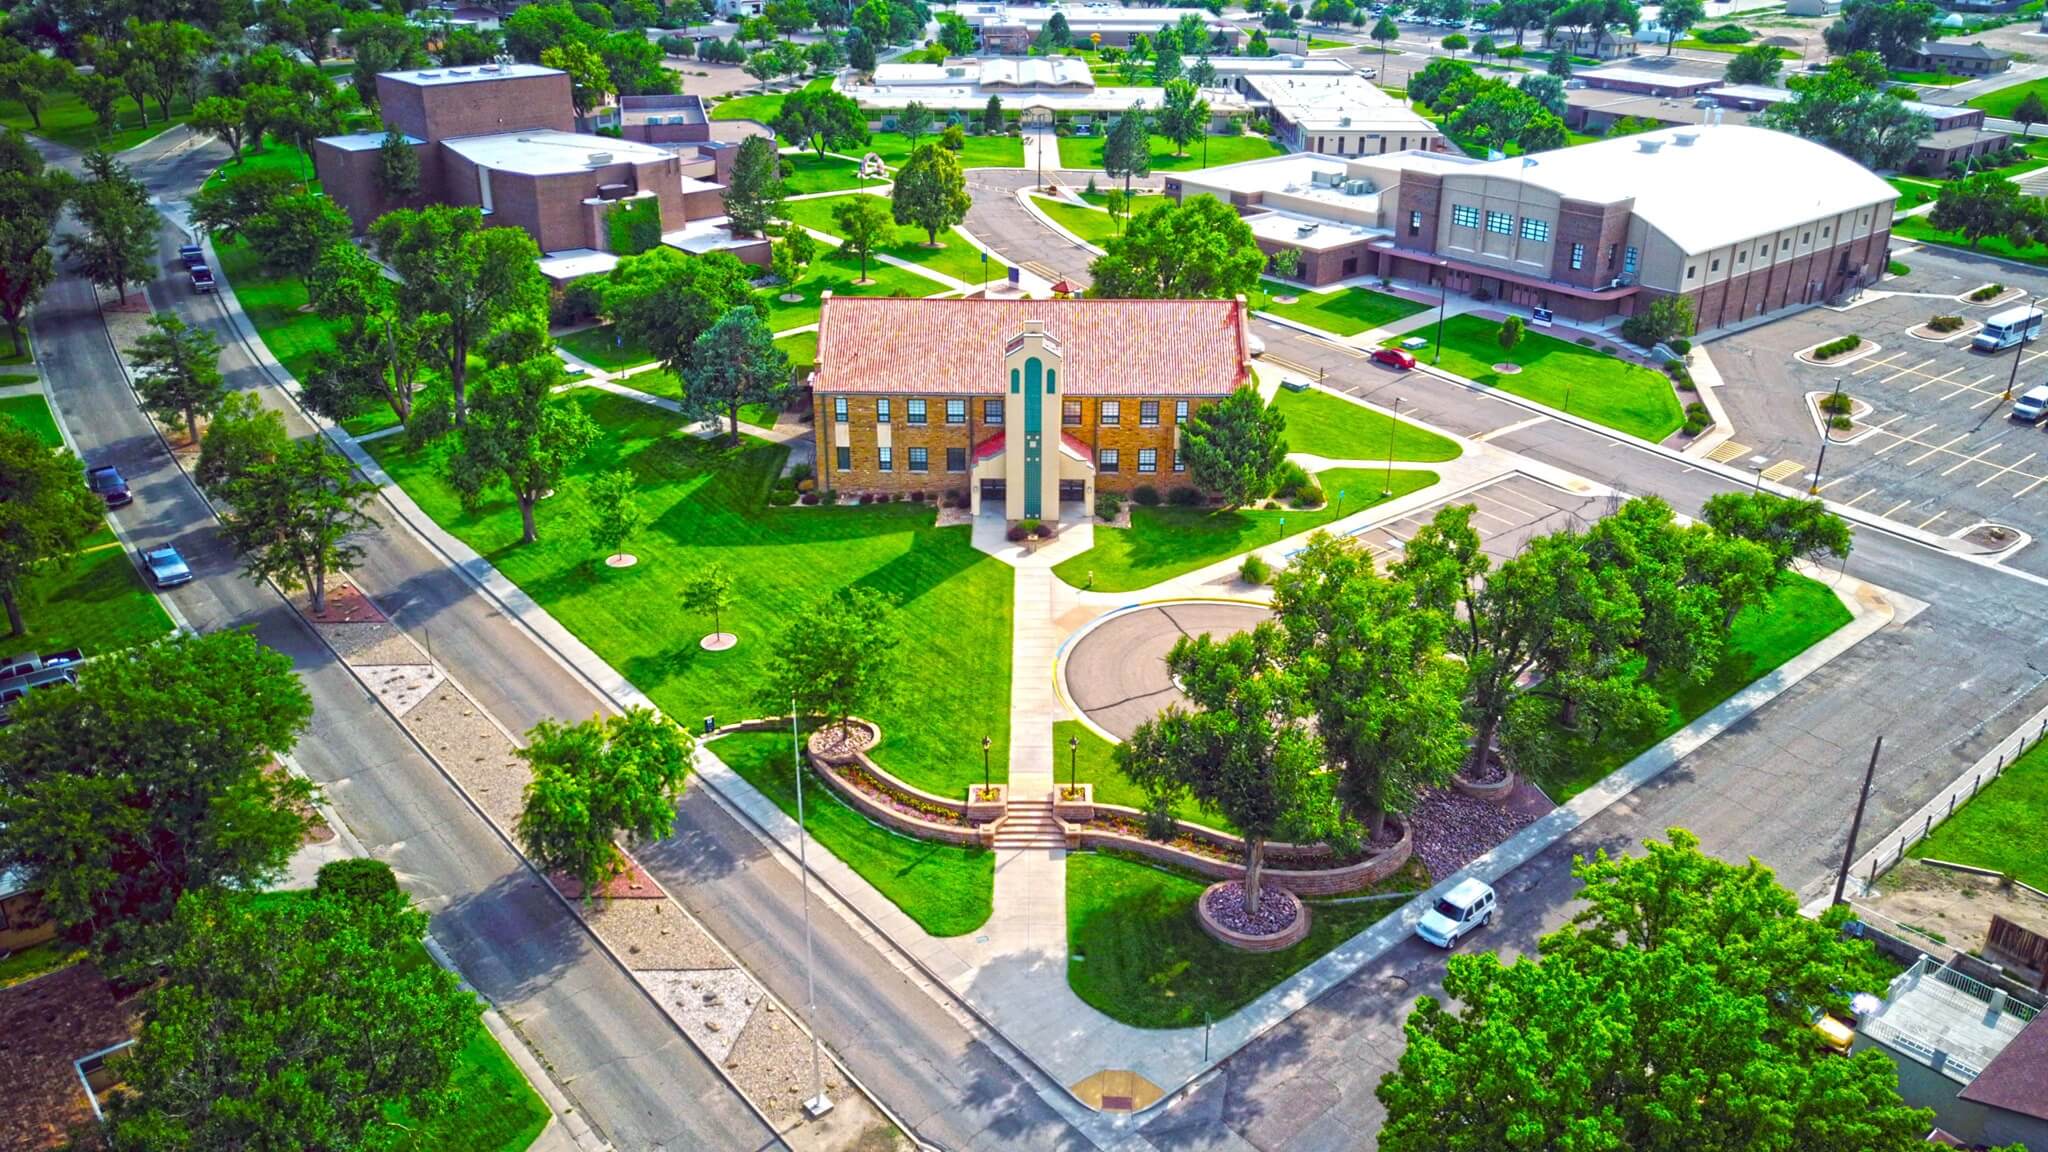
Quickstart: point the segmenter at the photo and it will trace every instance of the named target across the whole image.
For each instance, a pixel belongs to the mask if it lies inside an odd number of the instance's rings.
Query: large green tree
[[[1244,385],[1220,402],[1196,407],[1183,430],[1183,447],[1191,478],[1198,487],[1221,496],[1227,505],[1237,507],[1264,497],[1271,491],[1273,478],[1286,457],[1285,420],[1278,410],[1266,405],[1255,388]]]
[[[317,437],[288,444],[273,456],[227,467],[211,493],[227,505],[222,515],[228,538],[241,555],[251,578],[273,581],[288,592],[306,588],[314,614],[325,612],[327,576],[355,564],[363,555],[353,538],[375,525],[365,508],[378,489],[356,475],[352,465]],[[226,421],[223,416],[208,432],[209,442]]]
[[[409,425],[425,367],[432,361],[446,317],[435,313],[408,319],[400,306],[396,288],[373,259],[352,244],[339,243],[323,253],[307,283],[315,309],[324,318],[338,322],[331,347],[319,350],[302,381],[301,398],[309,408],[333,421],[347,420],[378,400],[386,402],[401,425]]]
[[[1733,492],[1710,497],[1703,508],[1703,520],[1722,534],[1759,543],[1770,553],[1775,570],[1782,573],[1797,559],[1816,564],[1846,560],[1853,544],[1848,524],[1817,499],[1795,499],[1762,492],[1747,493]]]
[[[1187,142],[1204,134],[1209,123],[1211,110],[1208,101],[1202,98],[1194,81],[1176,77],[1165,84],[1163,101],[1156,120],[1159,132],[1174,142],[1176,156],[1185,156]]]
[[[736,236],[764,236],[769,222],[780,217],[787,190],[781,178],[779,153],[773,141],[767,137],[749,136],[739,145],[725,194],[725,204],[731,228]]]
[[[1704,0],[1664,0],[1658,18],[1666,32],[1666,56],[1670,55],[1676,42],[1704,19],[1706,14]]]
[[[292,171],[276,168],[241,167],[227,172],[203,186],[190,202],[192,224],[218,241],[235,242],[247,239],[258,226],[255,221],[268,214],[279,201],[300,192],[302,183]]]
[[[24,354],[23,323],[26,315],[55,277],[55,263],[48,245],[72,184],[62,169],[46,167],[41,155],[20,132],[10,129],[0,134],[0,318],[6,321],[15,355]]]
[[[894,620],[895,605],[887,595],[873,588],[850,586],[818,599],[796,616],[774,646],[769,678],[758,693],[761,707],[776,710],[792,706],[798,716],[826,719],[844,727],[856,713],[887,700],[895,688],[899,631]]]
[[[964,221],[971,201],[965,187],[964,175],[957,156],[951,151],[935,144],[925,144],[915,149],[897,173],[891,193],[892,217],[897,224],[918,227],[927,231],[927,246],[938,246],[937,234]]]
[[[27,579],[48,566],[63,563],[103,521],[100,500],[86,488],[80,463],[68,450],[47,446],[41,437],[8,417],[0,416],[0,605],[5,607],[9,636],[20,636],[26,631],[20,599]]]
[[[1928,117],[1909,108],[1898,96],[1867,83],[1854,60],[1836,61],[1821,75],[1793,77],[1788,83],[1794,98],[1773,105],[1758,116],[1760,125],[1794,134],[1824,145],[1872,168],[1900,168],[1910,161],[1931,123]]]
[[[851,98],[842,93],[824,88],[805,88],[786,96],[777,116],[770,126],[780,135],[802,146],[811,147],[822,157],[827,149],[846,151],[865,143],[869,137],[866,116]]]
[[[1907,67],[1921,44],[1935,35],[1941,9],[1927,0],[1845,0],[1837,20],[1823,30],[1827,50],[1831,55],[1842,56],[1861,51],[1874,52],[1892,67]]]
[[[147,410],[165,424],[183,420],[191,444],[200,443],[198,420],[203,415],[211,415],[219,406],[226,391],[219,365],[220,345],[210,329],[188,327],[176,313],[154,313],[148,320],[149,330],[127,352],[135,369],[134,386]]]
[[[868,263],[877,249],[890,239],[893,227],[893,211],[878,197],[860,195],[841,198],[833,207],[833,216],[843,238],[842,250],[853,254],[860,262],[860,276],[857,283],[865,284],[870,282],[867,275]]]
[[[148,62],[146,87],[158,106],[160,119],[170,119],[170,107],[176,97],[188,91],[197,77],[203,56],[211,46],[211,38],[199,29],[179,20],[144,22],[131,21],[128,28],[128,42],[140,58]]]
[[[684,407],[685,415],[693,421],[714,421],[722,417],[727,421],[729,442],[736,445],[740,442],[739,418],[741,409],[752,404],[779,404],[791,381],[789,356],[776,345],[773,333],[754,307],[742,305],[731,310],[697,338],[693,344]]]
[[[1942,186],[1927,221],[1937,230],[1960,233],[1974,249],[1986,236],[2008,236],[2027,227],[2030,211],[2018,185],[2001,172],[1980,172]]]
[[[1188,198],[1177,205],[1157,206],[1133,218],[1122,235],[1106,242],[1103,255],[1092,262],[1090,297],[1170,299],[1208,298],[1225,299],[1253,292],[1267,260],[1248,225],[1232,208],[1206,193]]]
[[[609,880],[624,870],[628,862],[616,839],[623,834],[631,841],[659,839],[670,835],[690,765],[693,743],[690,735],[652,709],[635,708],[614,717],[596,717],[571,726],[545,719],[529,731],[519,754],[532,770],[516,832],[523,849],[543,870],[564,872],[580,884],[584,901],[592,900]]]
[[[612,316],[618,335],[643,346],[680,379],[687,380],[695,344],[700,336],[736,308],[749,308],[765,316],[766,304],[757,298],[751,283],[755,271],[726,252],[689,255],[663,245],[623,259],[609,275],[602,293],[606,311]]]
[[[550,352],[543,352],[524,360],[490,369],[480,376],[469,423],[458,431],[457,449],[448,457],[449,478],[467,510],[476,511],[489,491],[501,485],[509,489],[520,509],[523,544],[537,540],[535,509],[543,494],[555,488],[601,433],[582,405],[551,390],[564,379],[562,362]]]
[[[1778,48],[1767,44],[1758,44],[1743,48],[1729,60],[1723,76],[1728,84],[1774,86],[1783,64]]]
[[[1122,179],[1128,196],[1132,180],[1149,176],[1151,169],[1151,120],[1142,100],[1132,104],[1109,128],[1104,141],[1104,170],[1113,179]]]
[[[127,284],[145,282],[154,271],[157,236],[161,223],[144,187],[123,164],[97,149],[84,157],[85,177],[72,192],[71,205],[82,230],[65,233],[59,238],[66,255],[93,284],[114,290],[125,301]]]
[[[420,950],[428,919],[392,884],[378,892],[363,884],[330,891],[329,864],[316,891],[277,896],[215,889],[192,892],[179,901],[159,979],[142,999],[143,1025],[134,1047],[118,1059],[123,1086],[108,1114],[108,1140],[116,1152],[156,1152],[163,1149],[315,1149],[358,1152],[404,1146],[407,1127],[395,1121],[401,1111],[413,1120],[432,1115],[445,1101],[463,1049],[477,1035],[481,1005],[452,972],[428,961]]]
[[[539,248],[524,229],[486,226],[479,208],[432,205],[420,209],[393,211],[375,221],[369,234],[379,256],[398,274],[400,311],[408,322],[430,318],[438,330],[434,356],[450,385],[456,426],[466,424],[469,402],[467,386],[470,354],[501,323],[512,317],[542,312],[546,307],[547,288],[538,268]]]
[[[119,956],[146,942],[147,929],[170,919],[179,897],[189,890],[220,886],[259,888],[278,878],[300,843],[311,785],[274,768],[276,757],[289,752],[311,716],[311,703],[285,655],[261,646],[245,631],[177,635],[125,653],[106,655],[81,666],[75,691],[32,693],[13,707],[14,722],[0,732],[0,865],[21,869],[33,882],[51,916],[71,938],[91,942],[102,955]]]

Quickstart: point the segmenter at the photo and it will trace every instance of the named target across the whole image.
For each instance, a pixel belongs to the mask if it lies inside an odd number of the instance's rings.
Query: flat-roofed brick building
[[[1124,492],[1146,483],[1164,491],[1192,484],[1180,448],[1182,426],[1192,411],[1252,381],[1246,309],[1243,300],[1048,300],[834,298],[823,300],[813,398],[820,487],[855,493],[966,490],[974,513],[1000,508],[1006,519],[1058,520],[1062,502],[1091,507],[1097,489]]]

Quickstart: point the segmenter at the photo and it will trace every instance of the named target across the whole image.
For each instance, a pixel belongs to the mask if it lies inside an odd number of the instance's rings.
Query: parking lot
[[[1828,500],[1938,535],[1959,536],[1984,523],[2004,524],[2037,536],[2048,534],[2048,421],[2033,426],[2011,419],[2008,380],[2015,396],[2048,380],[2048,339],[1989,353],[1971,350],[1971,332],[1990,315],[2025,304],[2030,295],[2048,292],[2048,277],[2015,274],[2011,268],[1922,250],[1906,257],[1915,272],[1883,286],[1900,293],[1842,312],[1818,309],[1712,343],[1710,348],[1729,385],[1722,395],[1736,424],[1735,438],[1712,453],[1713,459],[1794,488],[1816,486]],[[1822,462],[1819,427],[1808,403],[1809,394],[1831,392],[1839,381],[1841,390],[1870,408],[1857,414],[1853,430],[1833,433]],[[1852,331],[1879,350],[1832,366],[1798,362],[1795,352]],[[1909,332],[1939,314],[1964,316],[1970,326],[1946,340],[1923,339]],[[1987,282],[2000,282],[2029,293],[2001,303],[1979,306],[1956,298]],[[2048,570],[2048,555],[2027,556],[2037,546],[2012,555],[2015,565]]]
[[[1530,537],[1566,529],[1583,529],[1613,508],[1613,498],[1575,494],[1528,476],[1516,474],[1492,481],[1471,492],[1418,509],[1402,517],[1354,533],[1382,565],[1395,562],[1406,543],[1447,504],[1469,504],[1475,507],[1471,522],[1480,537],[1483,549],[1497,564],[1518,552]]]

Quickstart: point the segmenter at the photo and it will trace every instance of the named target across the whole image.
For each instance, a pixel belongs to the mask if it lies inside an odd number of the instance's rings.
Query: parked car
[[[1360,77],[1368,80],[1377,79],[1377,71],[1375,67],[1365,66],[1357,70]]]
[[[188,269],[205,263],[205,255],[202,247],[198,245],[189,244],[180,246],[178,251],[181,264]]]
[[[193,574],[180,554],[174,547],[166,547],[142,551],[141,559],[153,585],[161,590],[189,583],[193,578]]]
[[[1462,936],[1490,922],[1496,906],[1496,894],[1490,886],[1473,877],[1461,881],[1441,897],[1417,924],[1417,933],[1422,939],[1445,949],[1453,947]]]
[[[0,662],[0,683],[48,668],[66,667],[80,663],[84,660],[82,650],[74,648],[45,654],[27,653],[11,656]]]
[[[212,293],[215,289],[215,278],[210,268],[203,264],[190,267],[189,274],[192,289],[196,293]]]
[[[1399,348],[1380,348],[1373,352],[1372,359],[1377,362],[1399,370],[1409,370],[1414,368],[1417,362],[1414,354]]]
[[[2048,385],[2037,385],[2025,391],[2014,402],[2011,415],[2014,419],[2030,423],[2038,423],[2044,415],[2048,415]]]
[[[11,712],[13,705],[33,690],[56,684],[75,684],[77,679],[75,667],[61,666],[41,669],[8,679],[0,681],[0,726],[13,722]]]
[[[108,465],[87,469],[86,478],[89,490],[100,496],[108,508],[124,506],[132,502],[132,495],[125,479],[114,466]]]

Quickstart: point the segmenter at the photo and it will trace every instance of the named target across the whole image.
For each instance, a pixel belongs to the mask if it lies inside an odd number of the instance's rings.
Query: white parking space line
[[[1941,445],[1932,448],[1911,460],[1907,461],[1907,466],[1917,465],[1928,458],[1937,454],[1947,449],[1958,442],[1968,438],[1968,432],[1957,436]]]
[[[1859,494],[1859,495],[1845,502],[1846,506],[1853,507],[1879,489],[1872,487]]]
[[[1888,518],[1900,509],[1906,507],[1913,502],[1910,500],[1904,500],[1880,513],[1880,517]]]
[[[1865,425],[1875,431],[1884,431],[1892,424],[1900,420],[1905,418],[1905,413],[1901,412],[1883,421],[1873,425]]]
[[[2004,398],[2002,392],[1987,392],[1982,398],[1970,405],[1970,410],[1974,411],[1984,405],[2002,402]]]
[[[1850,375],[1858,375],[1881,368],[1888,367],[1900,359],[1905,353],[1900,352],[1853,371]]]
[[[1901,377],[1918,373],[1927,366],[1936,362],[1932,357],[1912,367],[1902,369],[1879,382],[1887,384]]]
[[[1959,470],[1968,465],[1979,461],[2000,443],[1995,440],[1992,444],[1987,446],[1975,455],[1964,459],[1946,469],[1939,474],[1945,477]]]
[[[1974,391],[1983,391],[1982,386],[1990,381],[1995,380],[1996,374],[1988,374],[1969,384],[1959,386],[1953,391],[1944,395],[1941,400],[1945,402],[1965,392]],[[1997,391],[1993,390],[1991,394],[1996,395]]]
[[[1824,492],[1850,478],[1847,476],[1842,476],[1818,486],[1816,492]]]
[[[1914,386],[1908,390],[1909,394],[1915,392],[1932,384],[1944,381],[1949,377],[1966,370],[1968,366],[1960,366],[1938,376],[1933,376]]]
[[[2048,483],[2048,476],[2042,476],[2035,479],[2015,494],[2015,499],[2025,496],[2035,488],[2044,483]]]
[[[1918,431],[1904,436],[1894,433],[1887,433],[1888,435],[1899,436],[1899,438],[1875,451],[1874,456],[1881,456],[1895,448],[1908,443],[1920,444],[1918,437],[1934,429],[1938,425],[1930,424]]]
[[[1936,521],[1943,518],[1948,514],[1946,510],[1942,510],[1922,521],[1915,527],[1924,529]]]
[[[2033,460],[2038,456],[2039,452],[2030,452],[2014,463],[2006,466],[1976,485],[1980,488],[2018,469],[2021,465]]]

